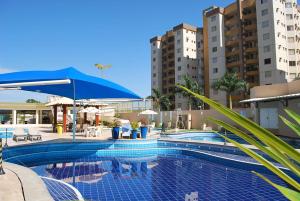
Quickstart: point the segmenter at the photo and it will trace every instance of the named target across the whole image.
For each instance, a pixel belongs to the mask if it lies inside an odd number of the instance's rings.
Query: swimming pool
[[[82,195],[84,199],[89,200],[156,200],[184,200],[189,197],[192,198],[198,197],[199,200],[286,200],[279,192],[249,171],[244,164],[237,166],[230,162],[226,163],[211,159],[190,149],[182,149],[178,146],[186,146],[187,144],[176,144],[177,149],[173,143],[158,142],[154,142],[142,144],[139,143],[132,148],[130,144],[80,143],[74,143],[31,146],[28,149],[26,146],[12,149],[10,155],[7,160],[13,162],[29,167],[39,175],[48,178],[56,179],[67,183],[75,187]],[[282,181],[262,170],[257,170],[262,172],[269,178],[278,184],[285,185]],[[60,198],[55,193],[50,194],[57,200]],[[22,156],[16,153],[27,153]],[[5,154],[8,155],[9,149]],[[254,165],[251,169],[255,169]],[[32,153],[29,154],[30,149]]]
[[[224,138],[221,137],[221,136],[214,132],[191,132],[187,133],[177,133],[165,135],[162,135],[163,138],[177,139],[188,140],[192,140],[204,142],[225,142]],[[239,137],[227,131],[226,136],[242,144],[248,144],[246,141]],[[289,144],[296,148],[300,148],[300,141],[295,139],[281,138]],[[224,133],[221,134],[225,135]]]
[[[189,133],[181,133],[171,134],[164,137],[166,137],[175,139],[192,140],[200,141],[213,142],[224,142],[225,140],[221,136],[214,132],[191,132]],[[247,142],[233,134],[229,134],[229,132],[226,136],[238,142],[242,143],[246,143]]]

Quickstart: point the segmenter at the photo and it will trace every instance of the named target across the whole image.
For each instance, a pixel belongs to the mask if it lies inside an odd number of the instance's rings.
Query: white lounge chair
[[[42,138],[41,134],[39,134],[38,135],[37,130],[35,134],[31,133],[33,132],[31,131],[27,128],[24,128],[23,130],[26,135],[27,133],[27,138],[31,141],[38,140],[42,140]]]

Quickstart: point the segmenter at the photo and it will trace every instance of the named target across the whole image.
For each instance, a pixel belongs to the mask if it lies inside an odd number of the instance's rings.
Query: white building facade
[[[151,88],[158,89],[165,95],[174,97],[174,99],[171,98],[172,105],[171,109],[179,109],[186,110],[190,108],[187,99],[179,93],[175,93],[174,89],[177,83],[184,84],[184,76],[187,75],[194,80],[196,80],[202,87],[203,83],[203,61],[200,60],[203,58],[203,38],[202,29],[186,24],[180,24],[169,31],[162,37],[158,36],[153,38],[150,40],[151,46],[151,67],[152,71],[151,78]],[[165,44],[165,48],[161,43]]]

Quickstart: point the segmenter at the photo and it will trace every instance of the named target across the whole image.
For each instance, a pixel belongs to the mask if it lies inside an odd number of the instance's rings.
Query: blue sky
[[[154,36],[162,34],[167,30],[178,24],[183,22],[198,26],[202,26],[202,10],[212,5],[225,6],[234,0],[211,1],[195,0],[119,0],[52,0],[45,1],[37,0],[8,0],[10,1],[0,0],[0,73],[12,71],[27,70],[52,70],[70,66],[73,66],[86,73],[94,75],[100,75],[99,71],[94,67],[94,63],[111,64],[112,68],[104,72],[105,78],[118,83],[134,91],[142,96],[150,95],[150,50],[149,39]],[[42,101],[46,100],[46,96],[34,93],[16,91],[5,92],[0,90],[0,101],[23,101],[29,98],[35,98]]]

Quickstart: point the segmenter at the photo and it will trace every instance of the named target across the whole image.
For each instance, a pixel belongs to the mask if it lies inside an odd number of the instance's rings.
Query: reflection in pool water
[[[40,175],[53,178],[64,181],[72,185],[78,189],[86,200],[145,200],[183,200],[189,196],[198,196],[198,200],[285,200],[279,192],[250,172],[234,168],[183,155],[155,155],[144,157],[134,157],[130,158],[118,157],[100,157],[95,154],[90,154],[77,159],[66,161],[55,161],[57,162],[32,167],[32,169]],[[280,184],[284,184],[274,177],[269,175],[268,177]]]

